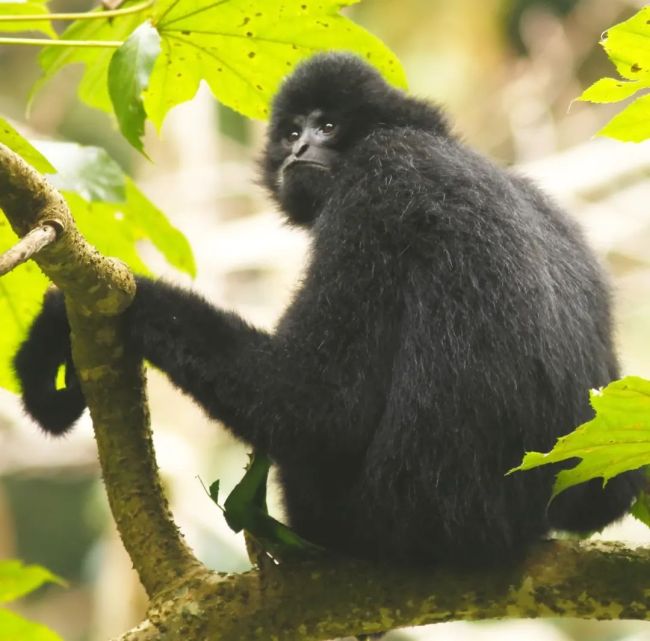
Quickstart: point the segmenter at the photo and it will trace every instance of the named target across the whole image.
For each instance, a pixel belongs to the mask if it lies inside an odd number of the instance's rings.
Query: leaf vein
[[[161,26],[166,26],[174,23],[188,18],[209,10],[213,9],[219,6],[227,3],[232,0],[217,0],[209,5],[200,8],[172,19],[167,22],[168,23],[163,24],[161,19],[158,24]],[[174,0],[172,5],[163,15],[167,15],[172,8],[177,5],[180,0]]]

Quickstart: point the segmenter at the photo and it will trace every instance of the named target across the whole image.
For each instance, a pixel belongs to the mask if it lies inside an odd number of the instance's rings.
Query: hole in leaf
[[[66,371],[66,367],[65,362],[59,366],[57,372],[55,382],[55,389],[58,391],[66,388],[65,379]]]

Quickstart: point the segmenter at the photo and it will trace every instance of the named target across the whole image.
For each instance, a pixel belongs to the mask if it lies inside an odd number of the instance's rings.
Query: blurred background
[[[459,135],[477,149],[532,176],[576,217],[613,275],[616,291],[618,340],[625,372],[650,377],[650,143],[633,145],[592,137],[620,107],[570,102],[602,75],[617,75],[598,43],[604,29],[627,18],[646,3],[636,0],[405,0],[368,0],[350,9],[348,15],[384,40],[402,59],[413,94],[433,99],[446,107]],[[49,84],[34,104],[28,121],[24,116],[29,89],[38,75],[35,49],[0,46],[0,114],[13,120],[30,137],[64,139],[106,147],[151,198],[191,240],[200,270],[194,283],[170,271],[149,246],[140,248],[152,270],[198,289],[219,305],[235,309],[252,322],[271,328],[292,295],[304,263],[306,242],[300,232],[286,228],[256,181],[255,163],[265,128],[217,105],[205,90],[170,114],[159,138],[150,131],[146,146],[154,162],[149,164],[127,147],[106,116],[82,106],[74,96],[78,73],[70,69]],[[16,398],[0,391],[0,557],[43,564],[69,581],[69,588],[45,587],[17,608],[24,615],[49,625],[67,641],[104,641],[141,620],[147,602],[111,522],[99,474],[93,438],[88,419],[64,440],[47,439],[23,416]],[[149,372],[154,431],[160,467],[178,522],[191,545],[211,568],[229,571],[249,567],[241,537],[232,534],[203,488],[219,477],[224,496],[242,475],[247,453],[222,427],[214,424],[155,372]],[[627,622],[600,623],[561,620],[448,624],[391,633],[390,641],[493,641],[650,640],[650,624]],[[650,530],[629,519],[599,536],[649,544]],[[57,0],[51,10],[86,10],[90,5],[84,0]],[[282,516],[277,498],[272,511]]]

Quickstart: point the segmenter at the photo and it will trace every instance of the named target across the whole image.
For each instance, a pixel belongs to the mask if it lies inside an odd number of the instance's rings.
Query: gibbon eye
[[[319,128],[323,134],[330,134],[334,132],[336,128],[336,125],[332,122],[326,122],[319,126]]]
[[[301,133],[299,129],[293,129],[287,133],[285,137],[286,141],[293,142],[299,139]]]

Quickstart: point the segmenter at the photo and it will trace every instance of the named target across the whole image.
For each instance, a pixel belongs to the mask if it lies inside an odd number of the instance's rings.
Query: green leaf
[[[142,241],[150,241],[172,266],[192,276],[196,275],[196,266],[189,242],[179,230],[172,226],[162,212],[151,203],[103,150],[69,143],[38,142],[38,147],[54,162],[54,166],[12,128],[0,119],[0,138],[43,172],[59,172],[47,176],[62,192],[82,234],[104,254],[120,258],[136,272],[145,273],[149,271],[136,250]],[[10,362],[41,304],[48,282],[34,262],[29,261],[0,278],[0,316],[3,320],[0,335],[0,387],[16,392],[20,391]],[[17,238],[5,217],[0,214],[0,254],[16,244]]]
[[[19,387],[10,363],[10,358],[17,350],[33,318],[41,307],[43,295],[48,285],[48,281],[40,271],[35,263],[30,261],[18,267],[0,278],[0,318],[2,318],[2,330],[0,334],[0,387],[18,393]],[[16,243],[17,239],[3,215],[0,215],[0,254]]]
[[[627,470],[632,470],[650,464],[650,381],[631,376],[611,383],[601,390],[592,391],[590,395],[591,403],[596,413],[595,418],[558,440],[553,449],[549,453],[530,452],[525,455],[521,465],[511,470],[510,473],[577,458],[582,459],[575,467],[561,471],[557,476],[553,489],[552,498],[567,488],[594,478],[601,477],[604,484],[611,478]]]
[[[650,528],[650,493],[642,492],[637,498],[630,511],[633,516]]]
[[[85,67],[78,91],[80,99],[90,106],[111,113],[113,109],[108,90],[108,68],[115,48],[91,47],[71,47],[49,46],[43,48],[39,55],[39,61],[44,75],[32,86],[31,100],[52,77],[69,64],[82,63]],[[87,20],[75,22],[61,34],[60,40],[91,40],[124,41],[148,16],[150,11],[115,17],[109,20]],[[120,6],[125,8],[134,4],[137,0],[131,0]],[[99,8],[93,12],[103,11]]]
[[[134,272],[142,274],[150,274],[149,270],[137,251],[137,243],[144,235],[141,230],[135,227],[127,220],[126,203],[89,202],[74,192],[62,192],[81,233],[90,244],[96,247],[102,254],[118,258],[126,263]]]
[[[636,100],[626,107],[623,111],[612,118],[597,134],[601,136],[606,136],[626,142],[640,142],[650,138],[650,94],[646,94]]]
[[[607,53],[614,63],[619,73],[626,79],[650,82],[650,6],[646,6],[629,19],[608,29],[601,43]]]
[[[103,201],[116,202],[125,200],[126,191],[125,184],[126,178],[122,169],[109,155],[104,149],[90,146],[84,146],[73,143],[35,141],[34,144],[54,165],[50,172],[59,172],[47,178],[56,188],[62,191],[73,191],[88,201]]]
[[[395,85],[406,87],[405,75],[395,55],[378,39],[340,14],[340,10],[359,0],[321,0],[317,3],[297,0],[270,0],[254,3],[249,0],[159,0],[151,10],[105,20],[77,21],[62,34],[61,39],[125,41],[149,17],[161,38],[161,54],[157,58],[142,97],[146,114],[158,129],[171,108],[194,97],[201,80],[205,80],[218,100],[245,115],[263,119],[268,116],[270,101],[284,76],[301,60],[318,51],[343,50],[354,52],[372,63]],[[79,89],[79,97],[88,105],[111,113],[112,105],[108,90],[108,74],[112,50],[108,48],[85,48],[45,47],[38,58],[45,74],[33,88],[32,96],[54,75],[69,63],[84,63],[85,67]],[[144,86],[147,67],[153,57],[154,39],[151,34],[145,39],[150,46],[146,55],[126,56],[127,75],[114,71],[112,83],[137,76],[141,80],[131,83],[127,96],[120,96],[117,88],[113,90],[122,126],[130,137],[138,140],[142,117],[139,105],[138,87]]]
[[[45,16],[49,14],[47,7],[41,2],[0,2],[0,33],[31,31],[41,32],[53,38],[57,37],[50,21],[46,20],[22,21],[10,22],[2,21],[2,16],[17,16],[22,15],[27,16],[36,15],[41,15]]]
[[[209,487],[209,495],[213,502],[219,507],[219,501],[220,481],[217,479]]]
[[[141,240],[149,240],[163,255],[169,264],[193,277],[196,277],[196,265],[191,246],[184,234],[171,224],[167,218],[137,187],[128,177],[126,183],[126,205],[124,209],[125,221],[139,231]]]
[[[149,272],[137,253],[136,246],[140,241],[150,240],[172,266],[193,276],[197,273],[194,258],[188,241],[180,231],[171,225],[163,213],[148,200],[114,160],[101,148],[81,146],[74,143],[45,142],[40,140],[36,145],[53,163],[52,171],[59,172],[47,178],[64,194],[75,219],[84,236],[103,253],[120,258],[136,271],[143,273]]]
[[[16,614],[5,609],[0,609],[0,641],[63,641],[61,637],[41,624],[28,621]]]
[[[305,540],[288,527],[268,515],[266,500],[267,479],[271,463],[266,455],[254,453],[244,476],[227,498],[223,507],[225,519],[232,530],[238,532],[245,530],[255,538],[263,548],[273,555],[282,556],[300,551],[312,553],[322,551],[323,548]],[[215,489],[215,481],[210,488],[210,495],[218,506],[218,484]]]
[[[104,254],[120,258],[136,272],[150,273],[137,252],[139,241],[150,240],[173,266],[193,276],[197,273],[192,252],[187,240],[137,188],[131,181],[126,181],[126,200],[122,203],[89,202],[73,192],[64,192],[64,196],[82,234]],[[0,335],[0,387],[16,393],[19,389],[10,362],[33,319],[41,307],[43,295],[49,282],[42,274],[35,263],[31,261],[18,267],[0,278],[0,316],[3,320]],[[15,244],[17,239],[4,216],[0,216],[0,253]]]
[[[102,149],[69,143],[39,141],[36,145],[52,162],[51,170],[59,173],[47,177],[65,196],[76,222],[84,236],[104,254],[120,258],[138,273],[149,273],[135,249],[140,241],[149,240],[163,255],[172,266],[192,276],[196,275],[196,267],[192,251],[188,241],[180,231],[171,225],[165,216],[137,187],[114,160]]]
[[[636,81],[626,81],[609,78],[602,78],[597,81],[583,92],[583,93],[577,100],[594,102],[595,103],[609,103],[623,100],[628,98],[638,91],[645,88],[650,88],[650,83],[644,83]]]
[[[64,191],[64,195],[79,229],[86,239],[106,255],[118,257],[136,272],[146,274],[150,272],[136,251],[140,241],[149,240],[163,255],[170,264],[192,276],[196,275],[196,267],[192,251],[188,241],[180,231],[171,225],[163,213],[152,204],[139,190],[131,180],[125,177],[125,201],[116,203],[87,201],[77,194]]]
[[[217,99],[224,104],[250,117],[264,119],[268,117],[269,104],[282,79],[298,61],[316,52],[334,49],[352,51],[371,62],[392,82],[402,87],[406,85],[404,73],[395,55],[377,38],[338,13],[342,8],[358,0],[268,0],[254,4],[248,0],[162,0],[156,4],[154,22],[162,38],[162,55],[157,60],[144,99],[146,112],[159,129],[167,112],[174,106],[193,97],[202,79],[206,81]]]
[[[22,136],[5,120],[0,117],[0,143],[4,144],[18,154],[38,171],[42,173],[52,173],[56,171],[47,159]]]
[[[21,597],[32,592],[45,583],[57,583],[65,586],[65,582],[45,568],[35,565],[25,565],[17,560],[2,560],[0,563],[0,602],[9,602]]]
[[[267,514],[266,495],[268,474],[271,464],[270,460],[267,456],[255,453],[252,457],[244,476],[231,492],[224,503],[225,517],[230,527],[236,532],[240,531],[257,518],[260,513]]]
[[[150,76],[155,62],[160,53],[160,37],[157,31],[148,21],[137,28],[114,54],[110,62],[108,73],[109,92],[122,134],[140,152],[144,151],[141,139],[144,134],[146,116],[141,95],[148,85]]]

